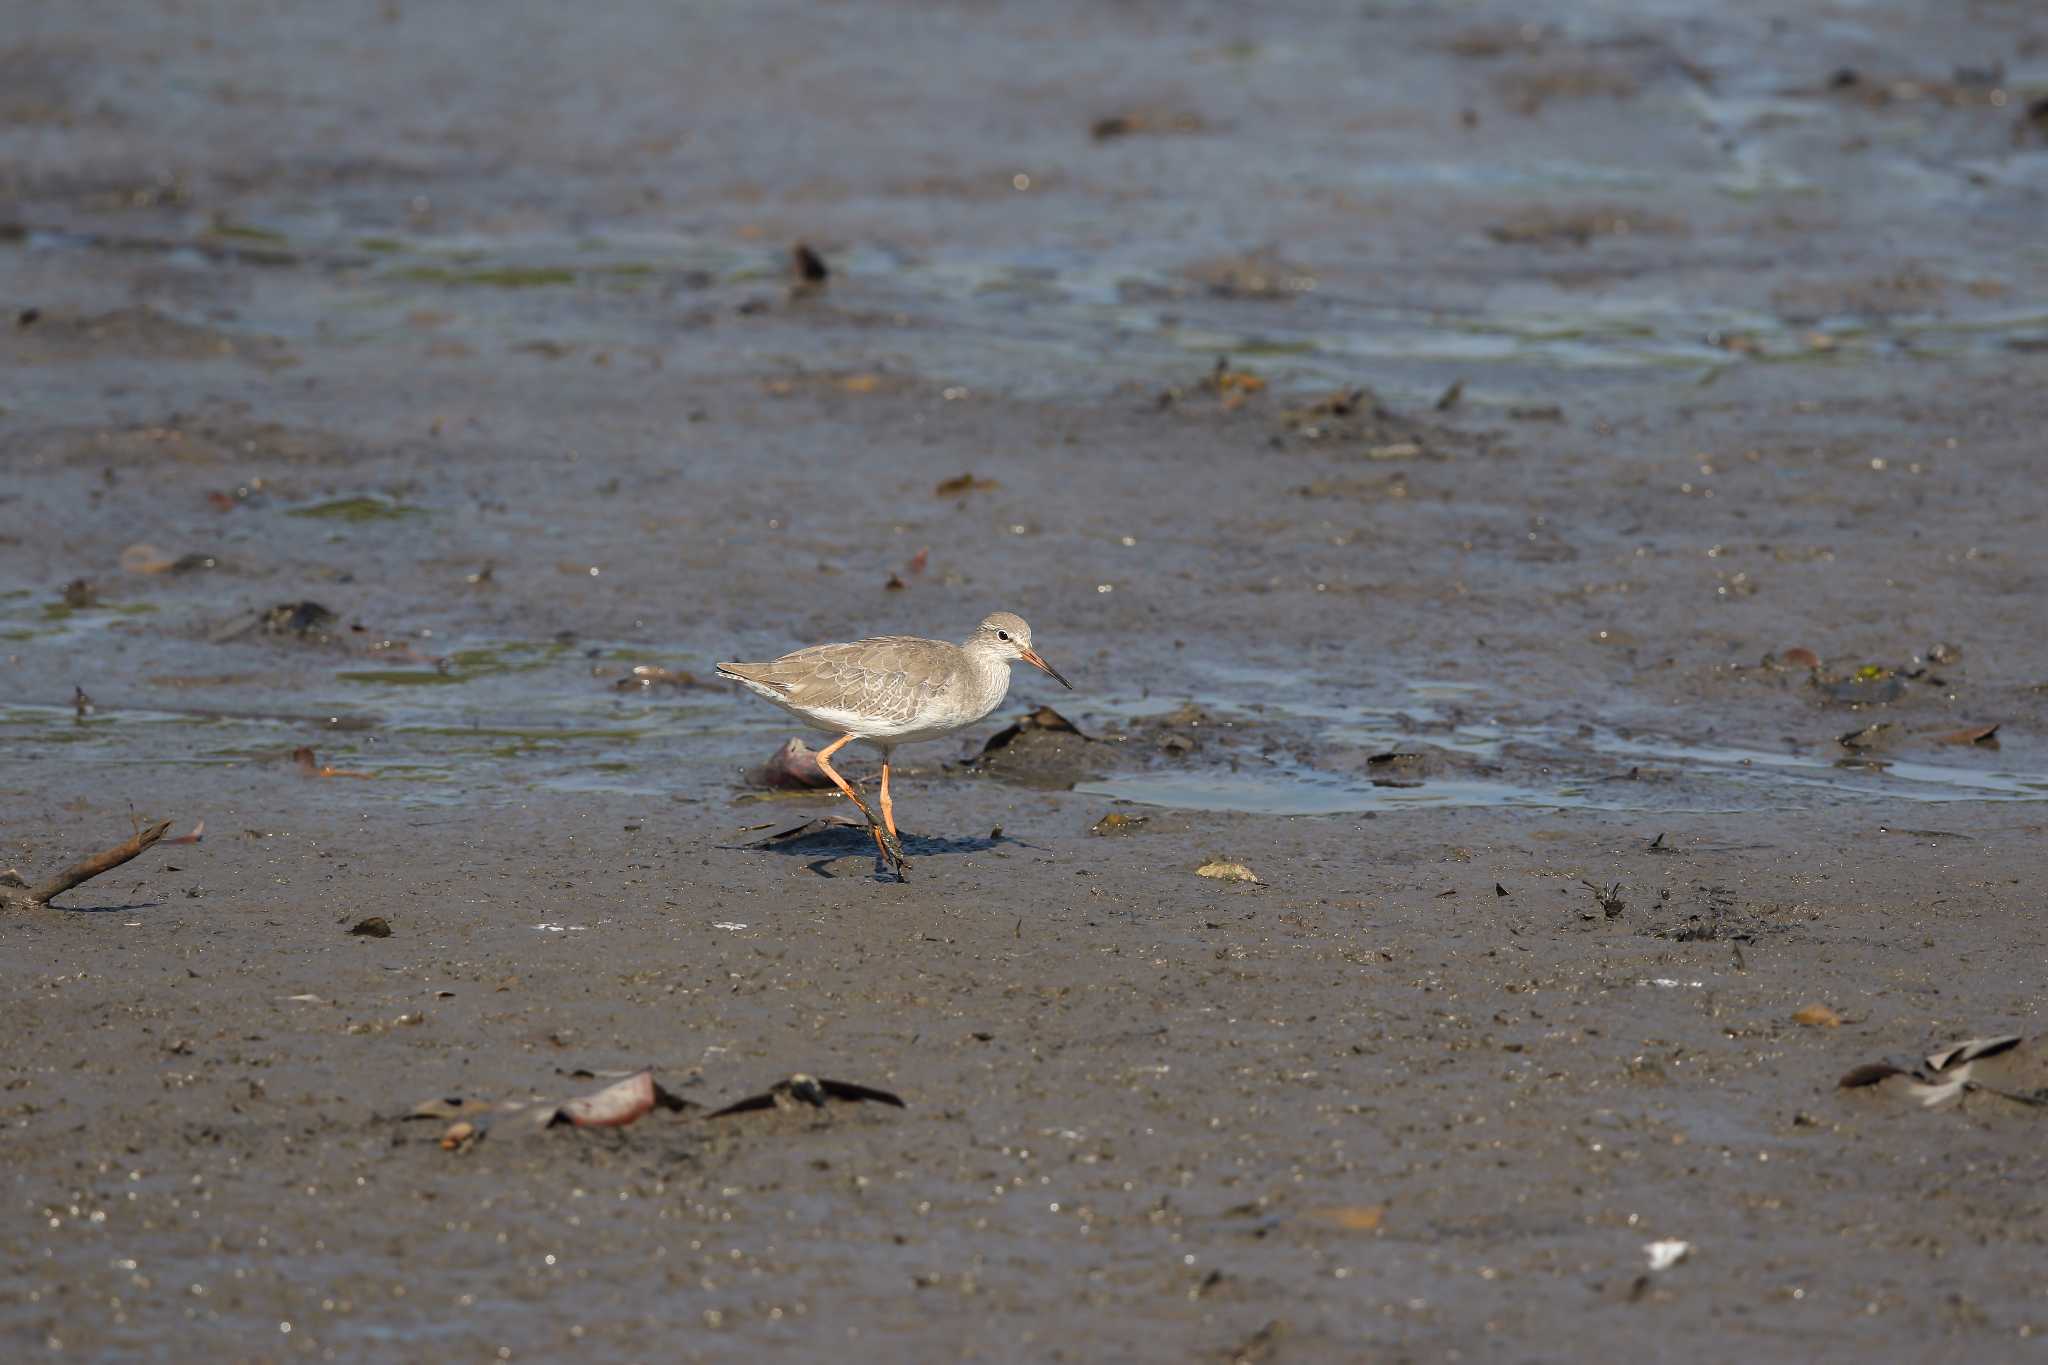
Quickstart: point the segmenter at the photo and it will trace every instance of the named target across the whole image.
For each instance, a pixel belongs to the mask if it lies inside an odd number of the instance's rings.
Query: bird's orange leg
[[[815,759],[821,771],[858,807],[865,818],[877,843],[879,854],[893,862],[900,878],[906,863],[892,828],[886,837],[881,823],[855,788],[830,765],[829,757],[854,739],[853,735],[845,735],[816,753]]]
[[[897,840],[900,848],[900,839],[893,818],[893,805],[890,789],[890,778],[891,764],[889,755],[885,752],[881,766],[880,793],[880,803],[884,823],[890,837]]]

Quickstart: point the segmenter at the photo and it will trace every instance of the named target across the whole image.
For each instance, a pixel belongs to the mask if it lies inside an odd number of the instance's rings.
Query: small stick
[[[59,895],[138,856],[164,836],[172,822],[166,821],[139,831],[128,840],[84,859],[36,884],[24,893],[9,893],[0,888],[0,903],[11,904],[24,908],[40,908]]]

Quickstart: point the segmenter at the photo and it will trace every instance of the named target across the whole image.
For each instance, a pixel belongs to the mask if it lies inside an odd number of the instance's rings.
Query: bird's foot
[[[883,850],[894,871],[899,882],[907,882],[906,872],[910,861],[904,853],[901,842],[896,834],[886,830],[882,831]]]

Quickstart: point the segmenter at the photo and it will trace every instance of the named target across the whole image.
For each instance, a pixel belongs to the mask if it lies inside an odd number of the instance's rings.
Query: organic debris
[[[798,1073],[776,1083],[764,1092],[748,1097],[708,1114],[706,1118],[719,1118],[735,1114],[770,1109],[795,1109],[801,1104],[823,1109],[830,1101],[851,1102],[876,1102],[900,1108],[907,1107],[904,1100],[892,1093],[854,1083],[842,1082]]]
[[[1843,1022],[1843,1018],[1835,1009],[1823,1003],[1813,1003],[1802,1007],[1794,1012],[1791,1017],[1794,1022],[1803,1026],[1825,1028],[1838,1028]]]
[[[1880,722],[1839,736],[1838,741],[1843,747],[1852,751],[1868,751],[1889,748],[1904,736],[1904,727],[1895,722]]]
[[[1383,1204],[1326,1207],[1309,1210],[1305,1216],[1308,1220],[1343,1231],[1369,1232],[1379,1230],[1388,1208]]]
[[[350,778],[367,779],[373,777],[370,772],[358,770],[347,770],[319,763],[314,749],[310,746],[299,746],[292,754],[293,762],[303,775],[319,778]]]
[[[1021,785],[1049,790],[1069,788],[1092,775],[1099,762],[1096,741],[1053,708],[1044,705],[993,735],[968,766]]]
[[[2001,725],[1994,723],[1989,725],[1944,732],[1932,736],[1934,743],[1957,745],[1975,745],[1990,748],[1999,748],[1997,736]]]
[[[1927,1056],[1923,1062],[1902,1064],[1886,1061],[1859,1066],[1840,1078],[1839,1088],[1898,1093],[1924,1107],[1936,1107],[1980,1093],[2035,1108],[2048,1107],[2048,1048],[2039,1040],[2028,1040],[2017,1034],[1968,1040]]]
[[[520,1130],[531,1133],[561,1126],[592,1127],[623,1127],[658,1109],[681,1113],[700,1106],[667,1090],[654,1080],[652,1069],[641,1069],[599,1090],[555,1104],[536,1099],[493,1101],[456,1096],[423,1100],[401,1118],[406,1121],[453,1121],[438,1141],[443,1150],[462,1151],[487,1135],[494,1119],[516,1124]]]
[[[781,848],[829,835],[836,837],[841,831],[852,829],[865,831],[868,827],[864,821],[835,815],[819,817],[781,830],[739,847],[754,849]]]
[[[1583,248],[1597,237],[1654,235],[1683,236],[1687,225],[1681,220],[1628,208],[1608,206],[1559,209],[1538,205],[1486,228],[1486,235],[1499,244],[1544,246],[1564,244]]]
[[[1196,875],[1215,880],[1266,885],[1245,863],[1223,859],[1212,859],[1196,868]]]
[[[1133,110],[1096,119],[1090,126],[1090,137],[1099,142],[1143,134],[1189,134],[1203,132],[1207,125],[1199,114],[1189,111]]]
[[[1693,1248],[1691,1243],[1682,1240],[1672,1239],[1647,1243],[1644,1247],[1649,1270],[1654,1273],[1666,1270],[1678,1264],[1689,1256]]]
[[[1833,676],[1816,668],[1811,679],[1812,685],[1820,690],[1828,703],[1856,708],[1887,704],[1905,695],[1905,682],[1893,670],[1880,665],[1870,664],[1859,668],[1847,676]]]
[[[976,492],[994,491],[1000,487],[999,482],[993,479],[977,478],[971,471],[945,479],[937,484],[934,490],[934,496],[942,498],[963,497]]]
[[[170,827],[171,821],[165,821],[137,831],[130,839],[85,858],[39,882],[33,883],[12,868],[0,876],[0,909],[41,909],[63,893],[132,859],[160,840]]]
[[[791,266],[798,289],[814,289],[824,286],[829,280],[831,272],[823,257],[809,245],[799,242],[791,248]]]
[[[560,1105],[547,1120],[547,1127],[568,1124],[581,1127],[618,1127],[627,1125],[658,1108],[674,1112],[682,1112],[698,1106],[664,1089],[655,1081],[651,1069],[645,1069],[596,1092],[574,1098]]]
[[[1048,732],[1072,735],[1085,741],[1089,738],[1060,713],[1050,706],[1041,706],[991,737],[986,743],[982,751],[984,755],[1007,747],[1029,732]]]
[[[1150,822],[1151,817],[1117,812],[1112,812],[1104,816],[1091,826],[1091,832],[1097,835],[1119,835],[1134,832]]]
[[[1445,458],[1454,447],[1484,444],[1485,440],[1446,426],[1406,417],[1386,407],[1369,388],[1361,387],[1334,392],[1315,403],[1282,413],[1281,430],[1305,441],[1341,447],[1377,461]],[[1463,381],[1452,384],[1436,400],[1436,411],[1450,411],[1463,400]]]
[[[754,770],[749,779],[757,786],[778,790],[830,789],[835,785],[818,764],[815,751],[800,738],[791,737],[759,768]]]
[[[1370,781],[1375,786],[1401,788],[1420,787],[1430,767],[1429,756],[1422,753],[1406,752],[1385,752],[1369,756],[1366,761]]]
[[[666,687],[679,690],[704,686],[694,674],[657,665],[636,665],[624,676],[613,683],[614,690],[624,692],[637,690],[650,691],[658,687]]]
[[[1622,898],[1623,885],[1618,882],[1604,888],[1582,879],[1582,884],[1593,892],[1597,903],[1608,919],[1618,918],[1625,912],[1627,902]]]

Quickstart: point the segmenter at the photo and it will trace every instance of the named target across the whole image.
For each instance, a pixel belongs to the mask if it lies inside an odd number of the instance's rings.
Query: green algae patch
[[[422,510],[386,499],[367,496],[359,496],[330,501],[292,510],[287,514],[293,517],[339,521],[349,524],[359,524],[382,520],[395,520],[425,515]]]
[[[461,269],[433,266],[419,266],[397,271],[392,278],[408,282],[454,286],[473,286],[512,289],[567,286],[576,283],[576,271],[561,267],[500,267],[476,269]]]
[[[229,221],[216,222],[209,230],[211,236],[221,238],[277,245],[287,244],[289,239],[283,232]]]
[[[367,670],[337,673],[337,681],[357,684],[403,686],[458,685],[469,681],[468,677],[457,673],[432,670]]]

